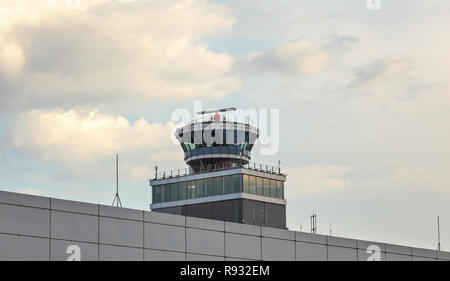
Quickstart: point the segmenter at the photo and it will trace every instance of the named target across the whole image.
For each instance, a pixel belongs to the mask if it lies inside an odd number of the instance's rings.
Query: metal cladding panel
[[[110,206],[100,205],[99,210],[99,215],[105,217],[109,217],[132,220],[143,221],[143,211],[139,210],[123,208],[114,207]]]
[[[357,254],[356,249],[341,247],[332,246],[328,246],[327,248],[328,254],[328,260],[331,261],[357,261]]]
[[[291,241],[278,239],[268,238],[262,237],[262,260],[270,260],[291,261],[295,260],[295,242]]]
[[[51,209],[53,210],[71,212],[92,215],[98,215],[99,211],[99,205],[73,201],[58,199],[53,199],[52,197],[51,202]]]
[[[12,192],[0,191],[0,203],[19,205],[32,207],[49,209],[50,207],[50,198],[25,194],[16,193]]]
[[[355,248],[356,250],[357,244],[355,239],[350,239],[332,236],[327,236],[327,244],[329,245],[341,247]]]
[[[185,253],[166,251],[154,250],[144,249],[144,260],[147,261],[185,261],[186,255]]]
[[[243,235],[230,233],[225,233],[225,256],[229,257],[251,259],[256,260],[261,259],[261,237],[247,235]]]
[[[412,256],[408,255],[402,255],[398,254],[386,253],[386,261],[412,261]]]
[[[96,216],[71,213],[56,211],[51,211],[51,237],[54,238],[78,241],[98,243],[98,217]]]
[[[191,217],[186,217],[186,227],[203,229],[210,230],[220,231],[224,232],[224,221],[221,221],[206,219]]]
[[[86,243],[70,241],[51,239],[50,244],[51,242],[51,261],[66,261],[71,259],[75,253],[69,246],[75,246],[79,247],[80,261],[98,261],[98,244],[90,243]]]
[[[327,249],[326,245],[317,244],[305,242],[296,242],[296,260],[299,261],[326,261],[327,259]]]
[[[2,233],[26,235],[42,237],[48,238],[50,230],[50,210],[10,205],[0,204],[0,232]]]
[[[267,227],[262,227],[262,236],[266,237],[277,238],[277,239],[294,240],[295,238],[295,232],[293,231],[286,230],[277,228]]]
[[[0,261],[37,261],[42,260],[44,261],[49,260],[50,255],[49,254],[49,239],[14,235],[0,234]]]
[[[136,247],[143,247],[143,222],[140,222],[127,220],[111,218],[100,217],[100,243],[116,245]]]
[[[261,227],[252,225],[243,224],[239,223],[225,222],[225,232],[243,234],[258,236],[261,236]]]
[[[100,245],[99,252],[99,260],[104,261],[143,261],[143,256],[144,256],[142,248],[134,248],[119,246],[104,245]]]
[[[378,251],[374,249],[369,248],[367,249],[357,249],[358,255],[358,261],[385,261],[386,259],[386,253],[382,251]]]
[[[295,240],[297,241],[313,243],[323,244],[325,245],[327,240],[327,236],[318,234],[313,234],[305,232],[295,232]]]
[[[148,211],[144,212],[144,221],[147,222],[164,224],[180,226],[185,226],[185,220],[186,220],[184,216],[169,214],[162,213],[158,212],[146,212]]]
[[[157,249],[172,251],[176,251],[185,252],[185,228],[176,226],[165,225],[159,224],[145,223],[145,227],[144,231],[145,235],[144,240],[144,248]]]
[[[187,261],[223,261],[225,260],[224,257],[218,256],[200,255],[196,254],[187,254]]]
[[[187,251],[189,253],[201,254],[210,255],[224,256],[224,232],[211,231],[207,230],[193,229],[188,228],[186,231]]]

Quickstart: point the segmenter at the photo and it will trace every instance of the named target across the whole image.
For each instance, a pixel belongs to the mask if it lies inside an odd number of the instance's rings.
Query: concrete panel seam
[[[97,218],[98,224],[97,222],[98,228],[98,233],[97,242],[98,260],[100,260],[100,205],[97,205],[97,210],[98,214]]]
[[[140,249],[140,250],[144,249],[142,247],[134,246],[121,245],[117,244],[103,243],[99,243],[99,245],[112,246],[118,247],[129,248]]]
[[[193,255],[197,255],[206,256],[219,257],[224,258],[226,257],[222,255],[208,254],[197,253],[187,252],[186,255],[190,254]]]
[[[143,228],[142,226],[143,230],[143,237],[142,241],[143,255],[143,260],[145,260],[145,249],[144,251],[145,247],[145,222],[144,215],[145,217],[145,212],[143,209],[142,214],[143,222],[142,220]]]
[[[52,223],[52,198],[50,198],[49,203],[50,212],[49,213],[49,262],[51,259],[51,244],[50,242],[52,238],[51,233],[52,235],[51,231],[52,227],[51,221]]]
[[[7,232],[0,232],[0,234],[8,235],[12,235],[24,237],[38,238],[42,238],[49,239],[49,237],[45,236],[30,235],[26,234],[11,233]]]
[[[98,217],[104,218],[108,218],[115,219],[124,220],[136,222],[143,222],[143,220],[138,220],[126,218],[117,217],[109,216],[102,216],[104,215]]]
[[[50,208],[46,208],[33,206],[20,204],[16,204],[8,203],[0,202],[0,205],[5,205],[14,206],[23,207],[37,209],[46,210],[50,210]]]

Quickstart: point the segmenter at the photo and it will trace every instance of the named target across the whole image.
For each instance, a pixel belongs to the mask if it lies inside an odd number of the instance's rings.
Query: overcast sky
[[[179,108],[193,109],[194,101],[201,101],[205,108],[236,106],[245,109],[280,109],[280,150],[276,155],[264,156],[256,148],[252,160],[275,165],[281,159],[282,170],[288,174],[286,186],[288,226],[294,230],[309,230],[309,217],[314,211],[318,214],[318,232],[340,236],[431,248],[437,247],[437,215],[441,216],[442,246],[450,251],[450,37],[450,2],[446,0],[381,0],[381,9],[367,9],[366,0],[313,0],[253,1],[81,0],[80,5],[68,5],[66,0],[0,0],[0,189],[111,205],[115,190],[115,153],[120,153],[120,181],[122,201],[125,207],[148,209],[151,198],[148,181],[156,164],[163,170],[184,167],[182,149],[170,141],[175,124],[171,119],[172,112]]]

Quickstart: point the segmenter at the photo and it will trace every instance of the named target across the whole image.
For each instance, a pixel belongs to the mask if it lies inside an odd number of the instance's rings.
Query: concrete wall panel
[[[80,257],[79,255],[81,261],[98,261],[98,244],[92,243],[86,243],[71,241],[67,241],[61,240],[51,239],[51,260],[58,261],[67,261],[69,257],[73,257],[75,253],[72,249],[68,248],[73,245],[74,245],[79,247],[80,253],[79,251]]]
[[[378,252],[372,251],[368,253],[367,254],[367,249],[365,250],[361,249],[357,249],[358,255],[358,261],[384,261],[386,260],[386,253],[382,251]]]
[[[329,245],[341,247],[354,248],[356,249],[357,245],[356,240],[354,239],[343,238],[339,237],[331,236],[327,236],[327,244]]]
[[[357,261],[357,254],[356,249],[341,247],[332,246],[328,246],[327,248],[328,254],[328,260],[331,261]]]
[[[224,261],[224,257],[216,256],[201,255],[195,254],[187,254],[187,261]]]
[[[412,256],[396,254],[388,253],[386,253],[386,261],[412,261]]]
[[[145,253],[144,260],[147,261],[185,261],[185,257],[186,257],[185,253],[166,251],[154,250],[144,249],[144,255]]]
[[[139,210],[124,208],[113,207],[111,206],[99,205],[99,215],[104,217],[108,217],[126,219],[132,220],[143,221],[143,211]]]
[[[70,212],[85,214],[92,215],[96,215],[97,217],[98,213],[99,205],[73,201],[58,199],[53,199],[52,197],[51,202],[51,209],[54,210]]]
[[[44,261],[49,260],[50,255],[49,254],[49,239],[43,238],[39,238],[23,236],[0,234],[0,261]]]
[[[25,194],[16,193],[12,192],[0,191],[0,203],[12,204],[31,207],[50,209],[50,198]]]
[[[257,260],[261,260],[261,237],[235,234],[231,233],[225,233],[225,245],[226,249],[225,253],[227,257],[241,258]]]
[[[98,217],[96,216],[71,213],[56,211],[52,211],[51,218],[51,237],[54,238],[69,240],[98,243]]]
[[[412,251],[412,255],[414,256],[421,257],[432,258],[437,259],[437,252],[436,250],[432,250],[420,248],[414,248],[413,246]]]
[[[185,217],[183,216],[168,214],[157,212],[151,212],[145,211],[144,214],[144,221],[147,222],[157,223],[164,224],[180,226],[185,226]]]
[[[211,255],[224,256],[224,232],[211,231],[207,230],[193,229],[189,228],[186,230],[187,252],[190,253]]]
[[[50,211],[45,209],[41,209],[18,206],[10,205],[0,204],[0,233],[15,234],[35,236],[42,237],[49,237],[50,227]]]
[[[100,217],[100,243],[116,245],[136,247],[143,247],[143,223],[135,221],[119,219],[111,218]]]
[[[101,245],[99,251],[100,255],[100,260],[105,261],[142,261],[143,259],[143,249],[126,247],[121,246]]]
[[[299,261],[326,261],[327,259],[327,249],[326,245],[321,244],[317,244],[305,242],[296,242],[296,260]]]
[[[297,241],[313,243],[322,244],[326,244],[327,238],[328,237],[324,235],[314,234],[303,232],[295,232],[295,240]]]
[[[185,228],[176,226],[149,223],[145,223],[145,233],[144,246],[145,248],[166,250],[171,251],[176,251],[185,252]]]
[[[220,231],[224,231],[224,221],[220,221],[207,219],[192,217],[186,217],[186,225],[187,227],[203,229]]]
[[[262,260],[273,260],[290,261],[295,260],[295,246],[294,241],[283,240],[279,239],[268,238],[262,237]]]
[[[261,227],[252,225],[243,224],[237,223],[225,222],[225,232],[226,232],[251,235],[257,236],[261,236]]]
[[[404,246],[391,244],[386,244],[386,251],[387,253],[391,253],[405,255],[412,255],[412,252],[411,247]]]
[[[274,228],[266,227],[262,227],[262,236],[267,237],[275,238],[279,239],[294,240],[295,238],[295,233],[296,232],[283,229]]]

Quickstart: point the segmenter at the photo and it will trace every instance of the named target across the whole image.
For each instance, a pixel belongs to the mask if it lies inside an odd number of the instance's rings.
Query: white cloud
[[[292,199],[311,194],[330,193],[335,193],[348,188],[354,187],[354,185],[346,176],[347,173],[353,169],[348,166],[337,166],[315,165],[307,166],[287,168],[286,171],[288,175],[288,180],[286,188],[287,197]]]
[[[23,52],[21,48],[14,42],[4,40],[0,36],[0,75],[6,75],[4,76],[14,75],[20,72],[24,64],[25,60]]]
[[[203,37],[229,31],[235,21],[226,6],[201,0],[185,1],[105,1],[82,1],[82,11],[68,9],[64,1],[46,3],[39,6],[42,1],[32,2],[31,6],[20,2],[8,2],[2,14],[12,13],[6,19],[0,34],[9,41],[0,40],[0,67],[16,73],[15,79],[0,76],[0,87],[4,88],[0,100],[2,107],[47,106],[63,104],[67,107],[95,102],[115,102],[119,99],[147,100],[151,98],[160,100],[175,99],[179,100],[206,97],[221,97],[240,87],[240,81],[230,74],[233,58],[226,54],[210,51],[207,45],[201,41]]]
[[[38,196],[42,195],[41,194],[40,192],[32,188],[28,188],[24,189],[20,189],[15,192],[26,194]]]
[[[322,48],[316,44],[304,39],[300,39],[283,44],[272,50],[266,53],[261,54],[257,53],[252,54],[248,59],[244,59],[237,63],[236,68],[239,71],[270,72],[282,74],[287,74],[306,75],[320,72],[328,68],[330,64],[330,59],[328,53]]]
[[[63,171],[72,175],[101,175],[112,174],[111,170],[115,153],[119,153],[122,173],[132,178],[141,180],[147,178],[153,165],[182,159],[181,148],[171,142],[171,136],[176,125],[170,121],[166,124],[149,123],[143,119],[137,120],[133,125],[125,117],[101,114],[94,110],[85,112],[72,110],[67,111],[59,110],[32,110],[16,117],[11,128],[12,146],[18,151],[41,161],[58,164]]]

